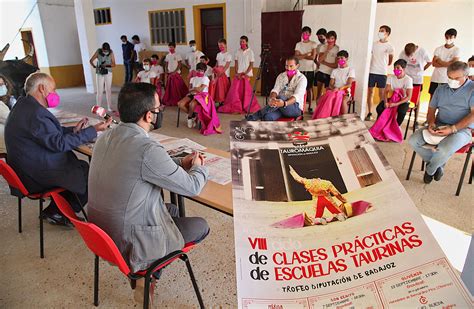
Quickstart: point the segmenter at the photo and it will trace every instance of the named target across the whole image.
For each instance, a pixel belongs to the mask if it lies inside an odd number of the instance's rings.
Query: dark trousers
[[[205,219],[198,217],[179,217],[179,213],[178,208],[176,205],[170,203],[166,203],[166,207],[172,218],[182,235],[185,243],[193,242],[194,243],[198,243],[205,239],[209,233],[210,229]]]
[[[255,113],[251,115],[249,115],[248,120],[253,121],[259,120],[270,121],[275,121],[282,117],[293,118],[298,117],[303,113],[299,107],[298,103],[295,103],[286,107],[271,107],[268,105],[264,107]]]
[[[404,104],[400,104],[397,108],[397,122],[400,127],[402,123],[403,123],[404,119],[408,109],[409,109],[409,104],[407,103],[402,103]],[[385,109],[385,103],[386,102],[382,101],[377,105],[376,110],[378,115],[377,118],[380,116]]]
[[[133,62],[131,61],[124,61],[125,73],[125,79],[124,83],[130,82],[132,81],[133,73]]]

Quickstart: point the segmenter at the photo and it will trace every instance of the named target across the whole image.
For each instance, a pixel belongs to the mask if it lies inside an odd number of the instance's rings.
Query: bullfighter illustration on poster
[[[431,308],[472,307],[473,301],[432,235],[415,206],[363,123],[354,115],[349,114],[340,117],[297,122],[231,122],[231,142],[236,260],[239,308]]]

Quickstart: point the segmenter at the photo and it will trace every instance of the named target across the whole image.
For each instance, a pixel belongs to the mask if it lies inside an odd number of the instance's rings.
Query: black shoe
[[[443,178],[444,172],[443,170],[442,167],[438,167],[434,175],[433,176],[434,180],[437,181],[441,180],[442,176]]]
[[[372,113],[368,113],[365,119],[365,121],[371,121],[372,119]]]
[[[426,171],[425,171],[423,179],[425,184],[430,184],[432,182],[433,178],[433,176],[428,174]]]
[[[310,106],[308,109],[308,113],[311,114],[313,113],[313,110]]]
[[[418,122],[415,122],[414,127],[416,131],[419,127],[419,126]]]

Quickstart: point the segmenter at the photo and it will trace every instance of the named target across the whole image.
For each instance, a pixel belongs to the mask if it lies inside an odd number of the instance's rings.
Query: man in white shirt
[[[336,58],[339,51],[339,46],[335,44],[337,39],[337,35],[335,31],[329,31],[326,35],[326,45],[321,46],[319,51],[318,56],[319,69],[316,75],[317,87],[317,94],[316,101],[318,101],[321,95],[323,84],[327,89],[329,86],[331,73],[333,69],[337,68]]]
[[[287,58],[285,67],[286,71],[278,75],[273,89],[270,94],[270,99],[269,104],[261,109],[257,112],[246,117],[250,121],[262,120],[267,121],[275,121],[282,117],[296,118],[302,115],[303,108],[305,103],[304,98],[306,92],[307,80],[305,76],[298,70],[299,64],[299,60],[295,57],[292,56]]]
[[[232,60],[232,56],[230,52],[228,52],[227,48],[227,44],[226,40],[222,38],[223,39],[219,39],[218,43],[218,47],[220,51],[216,56],[216,66],[222,66],[224,69],[226,77],[230,77],[230,64]]]
[[[454,42],[457,36],[457,30],[452,28],[445,31],[445,44],[435,49],[432,63],[434,68],[431,78],[429,92],[432,97],[437,87],[448,82],[447,68],[450,64],[455,62],[459,60],[460,52],[459,47],[455,46]]]
[[[205,64],[207,69],[206,68],[205,75],[211,80],[213,77],[213,73],[212,66],[211,68],[208,64],[209,62],[209,58],[206,56],[204,55],[200,57],[200,62]]]
[[[348,66],[347,62],[348,62],[349,55],[346,50],[342,50],[337,53],[337,60],[338,68],[332,70],[330,83],[329,88],[333,90],[345,90],[346,94],[344,95],[343,102],[341,108],[341,113],[344,114],[348,112],[348,103],[350,99],[350,88],[352,84],[355,79],[355,72],[353,68]]]
[[[176,45],[173,41],[168,44],[169,49],[169,53],[166,55],[164,60],[165,64],[165,70],[166,74],[178,73],[179,74],[181,73],[182,59],[182,57],[177,53],[176,52]]]
[[[411,77],[407,75],[405,71],[407,66],[407,62],[402,59],[398,59],[394,64],[394,69],[393,71],[394,75],[389,75],[388,79],[386,83],[385,92],[385,98],[388,98],[390,94],[394,91],[398,89],[402,91],[402,98],[397,102],[389,102],[389,98],[379,103],[376,109],[378,116],[379,117],[386,108],[393,107],[398,107],[397,112],[397,122],[399,126],[403,123],[404,118],[409,107],[408,103],[411,99],[413,88],[413,81]]]
[[[391,27],[384,25],[379,28],[378,36],[379,40],[373,43],[372,55],[369,73],[368,92],[367,103],[368,109],[368,113],[365,120],[367,121],[372,120],[372,112],[373,88],[376,87],[379,89],[379,96],[381,100],[384,100],[384,91],[387,79],[387,67],[391,65],[393,60],[394,50],[393,46],[387,41],[391,33]]]
[[[191,51],[187,54],[185,59],[186,65],[189,70],[190,77],[191,75],[192,77],[192,72],[196,70],[196,64],[200,62],[200,57],[204,55],[201,51],[197,50],[195,40],[190,40],[189,42],[189,46]]]
[[[151,60],[147,58],[143,60],[143,70],[139,71],[137,75],[135,82],[141,82],[146,83],[155,84],[155,78],[157,78],[157,75],[154,70],[151,70]]]
[[[413,88],[418,90],[420,94],[423,89],[423,79],[424,71],[429,68],[432,62],[430,57],[426,51],[421,47],[418,46],[413,43],[408,43],[400,54],[399,59],[403,59],[407,62],[407,66],[404,72],[413,79]],[[418,108],[415,108],[415,127],[419,126],[417,122],[418,116]],[[417,101],[413,102],[417,107],[421,96],[422,95],[418,95]]]
[[[140,52],[146,50],[146,48],[145,44],[140,42],[140,39],[138,35],[134,35],[133,37],[132,35],[132,42],[134,45],[134,57],[135,55],[134,64],[134,71],[136,75],[141,69],[142,67],[142,60],[140,57]]]
[[[245,77],[253,77],[253,64],[255,60],[254,54],[253,50],[248,47],[248,36],[240,36],[240,48],[235,54],[235,70],[237,74],[239,79]]]
[[[304,26],[301,31],[301,41],[296,44],[295,49],[295,56],[299,61],[299,69],[302,74],[306,76],[307,82],[307,89],[306,93],[307,97],[307,101],[311,104],[312,99],[311,94],[315,76],[314,72],[316,68],[315,60],[316,56],[316,49],[317,45],[316,42],[310,40],[311,33],[312,31],[310,27]],[[311,109],[311,107],[308,108]]]

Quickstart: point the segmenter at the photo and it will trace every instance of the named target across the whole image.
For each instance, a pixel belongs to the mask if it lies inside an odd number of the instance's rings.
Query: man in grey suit
[[[162,188],[186,196],[198,195],[208,180],[208,171],[204,165],[204,158],[198,154],[188,156],[180,160],[171,158],[161,144],[149,137],[148,132],[160,126],[159,108],[160,104],[155,86],[147,83],[125,84],[119,93],[118,106],[121,122],[118,126],[106,132],[99,137],[95,145],[90,166],[88,216],[90,221],[102,228],[115,242],[133,272],[145,269],[154,261],[176,250],[182,249],[185,243],[201,241],[209,234],[209,226],[203,218],[195,217],[177,217],[177,206],[170,204],[165,204],[160,193]]]

